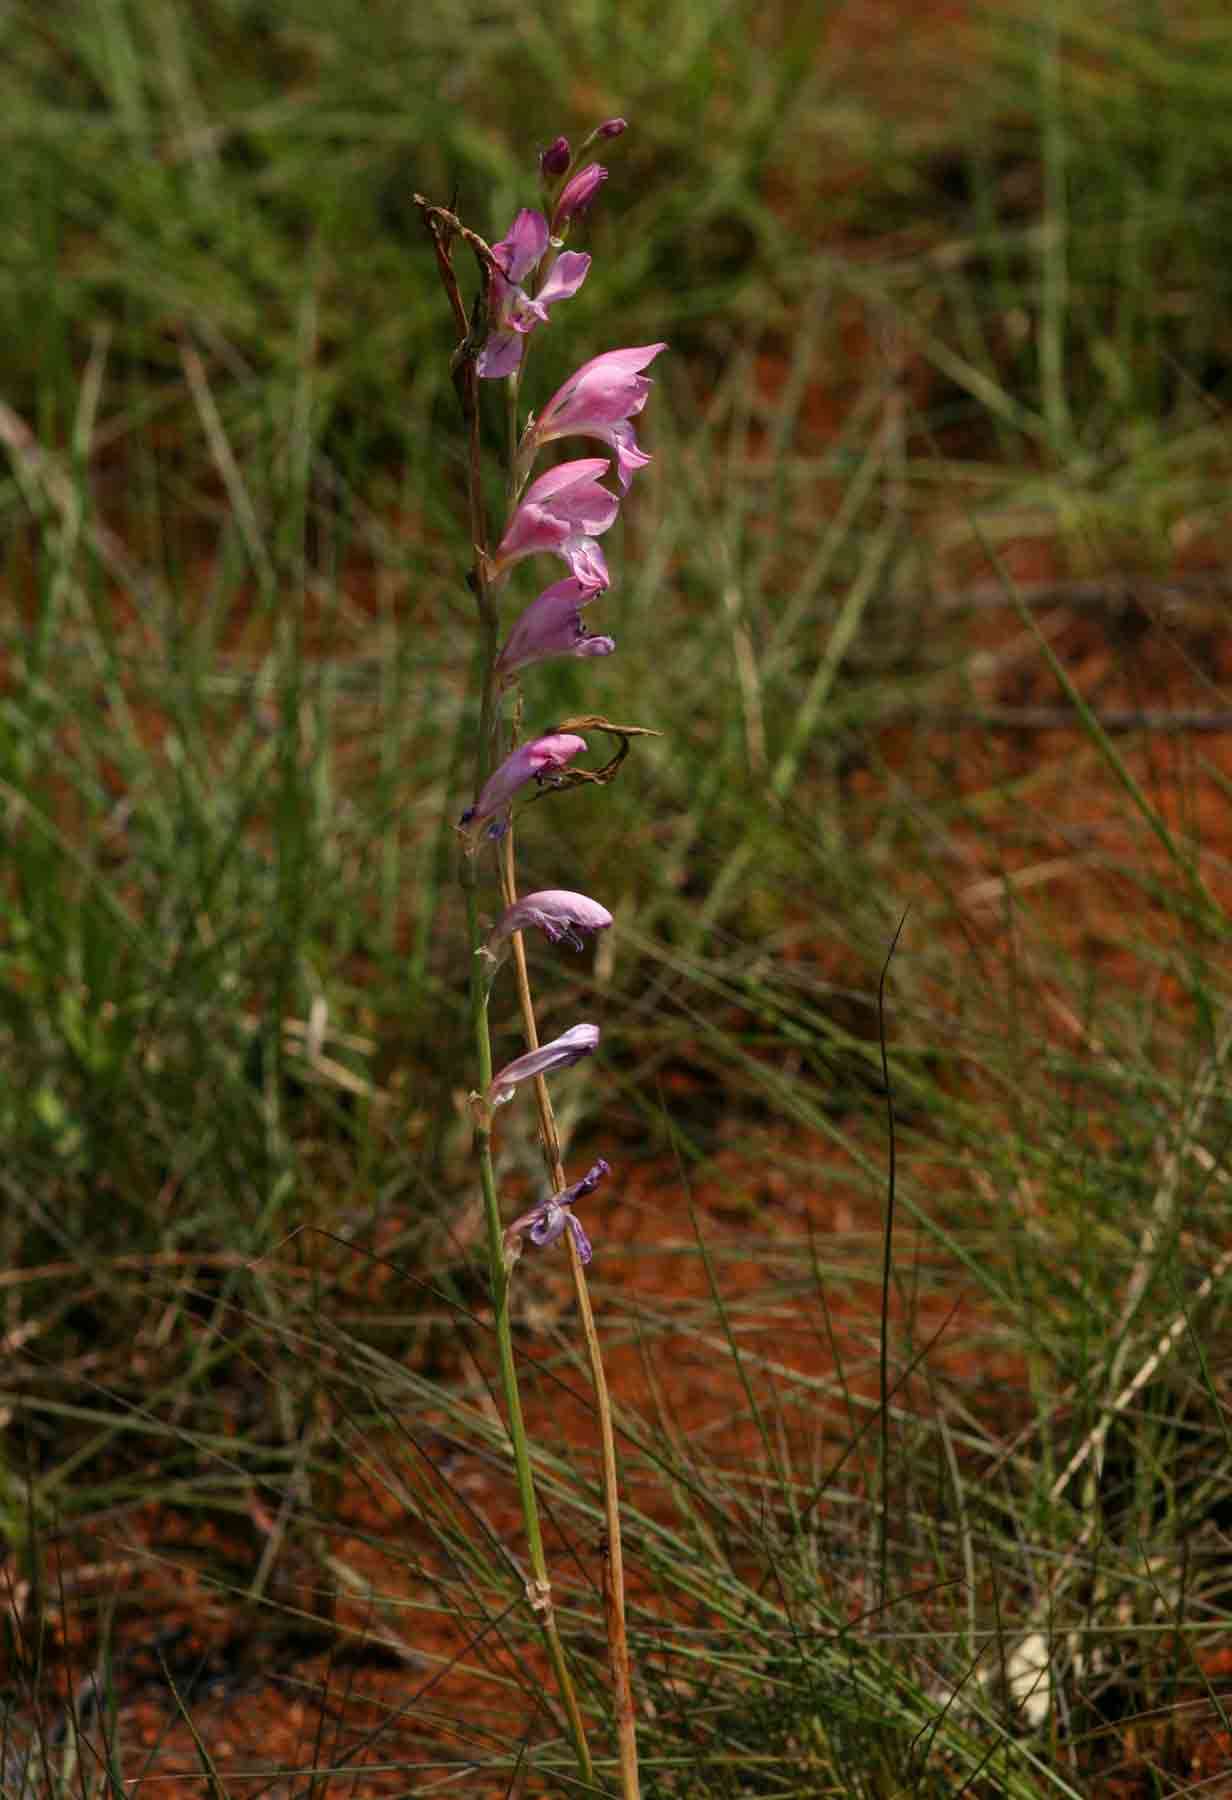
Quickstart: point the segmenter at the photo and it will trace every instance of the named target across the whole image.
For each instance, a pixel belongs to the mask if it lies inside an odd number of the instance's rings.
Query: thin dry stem
[[[600,1433],[602,1482],[605,1520],[603,1587],[610,1670],[616,1715],[623,1800],[637,1800],[640,1794],[635,1721],[625,1607],[625,1589],[617,1465],[610,1401],[586,1274],[571,1232],[565,1232],[571,1270],[590,1366]],[[534,1081],[543,1150],[554,1192],[567,1186],[555,1116],[546,1080],[541,1076]],[[522,934],[514,931],[511,941],[519,1001],[528,1051],[539,1048],[539,1041]],[[502,840],[501,879],[504,904],[511,907],[517,899],[513,825]]]

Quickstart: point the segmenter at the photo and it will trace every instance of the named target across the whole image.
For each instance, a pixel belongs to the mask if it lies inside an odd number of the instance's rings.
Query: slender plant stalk
[[[600,1433],[602,1486],[605,1518],[604,1599],[610,1670],[616,1712],[622,1797],[626,1800],[637,1800],[640,1793],[635,1718],[626,1623],[624,1574],[617,1466],[610,1400],[585,1270],[571,1234],[565,1233],[571,1271],[589,1359]],[[544,1156],[554,1191],[563,1189],[566,1183],[554,1110],[546,1080],[541,1075],[534,1082]],[[538,1048],[539,1042],[522,932],[513,932],[511,942],[524,1035],[529,1051]],[[509,827],[503,840],[501,866],[503,898],[508,907],[517,900],[513,825]]]
[[[511,794],[527,779],[548,780],[586,743],[566,726],[520,747],[518,702],[506,754],[500,693],[511,671],[554,654],[610,654],[611,639],[588,639],[579,610],[607,584],[606,564],[595,540],[615,519],[619,499],[596,480],[594,459],[541,475],[523,503],[522,493],[541,445],[562,434],[609,438],[615,448],[622,491],[643,462],[629,423],[644,404],[649,383],[641,373],[666,345],[628,346],[589,360],[519,437],[519,401],[532,328],[584,280],[591,258],[560,249],[571,219],[591,203],[607,171],[583,159],[591,144],[623,134],[627,121],[612,117],[595,128],[575,155],[561,136],[540,155],[547,215],[524,208],[495,249],[468,230],[454,214],[417,197],[461,340],[450,364],[468,435],[466,467],[469,518],[475,559],[469,578],[480,623],[480,712],[475,804],[462,820],[474,830],[461,864],[471,951],[471,1020],[484,1097],[475,1096],[475,1142],[482,1183],[500,1364],[533,1576],[526,1590],[545,1633],[583,1775],[593,1780],[588,1746],[554,1619],[511,1336],[510,1272],[526,1231],[540,1245],[565,1237],[589,1361],[600,1429],[605,1523],[603,1589],[623,1800],[640,1800],[638,1761],[626,1619],[617,1469],[611,1407],[585,1271],[591,1252],[585,1232],[567,1209],[609,1171],[602,1159],[572,1190],[566,1186],[559,1136],[544,1073],[594,1049],[599,1027],[583,1023],[547,1047],[540,1046],[518,908]],[[532,1076],[552,1196],[503,1232],[491,1153],[492,1110]],[[478,841],[503,834],[498,866],[507,913],[493,937],[510,937],[527,1050],[493,1080],[487,1004],[494,958],[479,929],[476,860]],[[495,565],[488,552],[479,395],[482,376],[506,381],[507,525]],[[540,595],[498,653],[499,622],[492,582],[503,582],[511,560],[548,550],[563,557],[571,578]],[[590,898],[561,892],[539,896],[576,933],[610,926],[611,914]],[[452,264],[454,241],[466,242],[480,266],[480,291],[468,317]],[[576,779],[609,780],[639,728],[618,728],[590,715],[573,723],[615,731],[622,749],[609,767]],[[551,913],[535,915],[528,913],[555,936]]]
[[[593,1781],[593,1766],[581,1713],[559,1634],[552,1600],[519,1387],[512,1336],[509,1277],[504,1264],[503,1230],[491,1152],[491,1121],[485,1113],[476,1120],[474,1140],[482,1187],[499,1363],[508,1416],[508,1426],[532,1573],[526,1593],[542,1629],[567,1716],[570,1735],[581,1773],[588,1782]],[[467,900],[468,930],[472,953],[471,1018],[481,1091],[491,1082],[493,1070],[487,1008],[487,985],[477,951],[482,941],[472,860],[464,857],[463,885]]]
[[[571,1232],[565,1235],[574,1289],[587,1350],[600,1433],[602,1490],[605,1521],[603,1588],[606,1636],[617,1728],[622,1800],[640,1800],[636,1723],[627,1632],[619,1484],[610,1399],[586,1273]],[[521,362],[506,383],[507,464],[508,468],[507,504],[511,513],[519,495],[518,458],[520,390],[532,347],[525,344]],[[567,1184],[554,1110],[546,1080],[540,1075],[534,1083],[544,1158],[553,1192],[562,1191]],[[540,1047],[523,935],[520,931],[510,934],[515,975],[527,1051]],[[512,906],[518,899],[514,829],[511,821],[503,841],[500,869],[504,905]]]
[[[494,760],[498,714],[495,669],[500,619],[487,579],[488,530],[483,496],[481,423],[474,352],[486,329],[493,264],[490,249],[446,212],[420,202],[456,322],[465,333],[454,359],[455,383],[467,430],[467,501],[475,561],[468,581],[476,599],[481,635],[480,720],[476,761],[476,794],[480,791]],[[593,1785],[594,1769],[583,1720],[559,1633],[551,1594],[512,1339],[509,1278],[505,1266],[502,1222],[491,1152],[491,1114],[477,1108],[474,1140],[483,1196],[498,1357],[519,1495],[532,1573],[526,1595],[542,1631],[564,1707],[578,1768],[587,1785]],[[459,877],[466,901],[470,958],[470,1012],[480,1091],[485,1092],[493,1077],[487,998],[488,988],[479,951],[483,941],[477,902],[475,857],[463,851]],[[451,239],[459,234],[470,244],[480,265],[482,288],[476,329],[469,330],[451,258]]]

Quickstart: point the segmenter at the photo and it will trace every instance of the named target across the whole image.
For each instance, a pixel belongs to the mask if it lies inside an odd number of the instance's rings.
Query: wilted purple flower
[[[536,1206],[513,1222],[504,1233],[505,1262],[509,1267],[520,1253],[522,1236],[527,1234],[537,1247],[546,1247],[557,1241],[567,1228],[573,1238],[581,1262],[586,1265],[591,1260],[592,1248],[585,1232],[570,1210],[577,1201],[589,1195],[610,1172],[609,1164],[601,1157],[580,1180]]]
[[[638,448],[630,420],[643,409],[653,382],[640,373],[668,346],[658,344],[609,351],[587,361],[563,384],[525,434],[520,454],[526,462],[532,459],[542,445],[565,436],[578,435],[598,438],[610,444],[616,452],[618,477],[622,490],[628,490],[633,472],[651,460]]]
[[[608,170],[600,164],[590,163],[572,176],[561,191],[552,214],[552,233],[555,237],[571,219],[586,210],[593,202],[599,189],[608,177]]]
[[[496,1108],[512,1099],[517,1085],[524,1081],[573,1064],[594,1051],[599,1042],[600,1032],[596,1025],[585,1023],[573,1027],[552,1041],[515,1059],[498,1072],[488,1087],[486,1098],[489,1107]]]
[[[584,458],[558,465],[532,483],[510,521],[493,559],[489,578],[498,582],[513,563],[531,554],[552,553],[561,556],[578,582],[593,593],[609,585],[606,563],[596,538],[610,528],[619,510],[619,499],[597,479],[611,467],[607,458]]]
[[[554,179],[564,174],[571,160],[571,150],[568,138],[561,135],[541,153],[540,160],[541,172],[545,179]]]
[[[458,825],[472,835],[476,835],[486,823],[506,813],[517,791],[532,779],[542,783],[588,746],[585,739],[569,732],[546,735],[522,744],[508,756],[486,781],[475,804],[462,815]],[[499,829],[491,835],[501,835]]]
[[[516,622],[496,661],[496,672],[502,682],[507,682],[517,670],[546,659],[561,656],[586,657],[608,655],[616,648],[612,637],[590,633],[582,622],[580,609],[594,600],[599,591],[570,576],[554,584],[532,601]]]
[[[582,947],[584,935],[608,928],[613,922],[611,913],[599,903],[585,895],[565,890],[543,890],[522,897],[507,909],[488,937],[489,950],[515,932],[535,928],[542,930],[552,944],[563,941],[579,951]]]
[[[546,281],[533,299],[521,285],[542,260],[549,245],[549,224],[541,212],[523,208],[517,215],[505,238],[492,247],[494,258],[502,272],[493,276],[492,296],[496,314],[493,327],[476,361],[477,374],[486,379],[502,378],[513,372],[521,363],[524,336],[548,318],[548,306],[572,295],[581,287],[590,265],[589,256],[567,251],[558,256]]]

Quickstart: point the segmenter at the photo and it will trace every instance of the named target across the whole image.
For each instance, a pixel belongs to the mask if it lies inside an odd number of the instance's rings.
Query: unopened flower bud
[[[585,166],[567,182],[559,197],[553,214],[552,229],[554,237],[575,216],[587,209],[595,198],[608,173],[607,169],[601,165],[594,163]]]
[[[541,153],[540,160],[541,173],[545,179],[553,179],[562,175],[568,167],[571,159],[571,150],[569,141],[565,136],[561,135]]]
[[[600,138],[611,139],[619,136],[628,128],[626,120],[620,117],[614,117],[604,122],[596,129],[594,136]]]

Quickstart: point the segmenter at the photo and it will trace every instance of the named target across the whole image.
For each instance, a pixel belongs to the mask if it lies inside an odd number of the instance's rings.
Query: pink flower
[[[537,1247],[546,1247],[557,1241],[567,1229],[573,1237],[580,1261],[585,1264],[591,1260],[592,1248],[585,1232],[570,1210],[577,1201],[589,1195],[610,1172],[610,1165],[601,1157],[580,1180],[536,1206],[513,1222],[504,1233],[505,1266],[510,1267],[520,1253],[522,1236],[526,1234]]]
[[[668,346],[659,344],[609,351],[589,360],[559,389],[524,436],[521,455],[528,463],[542,445],[565,436],[578,435],[597,438],[610,444],[616,452],[618,480],[623,491],[628,489],[633,472],[651,459],[638,448],[630,420],[643,409],[652,384],[641,372]]]
[[[496,661],[496,671],[502,683],[507,683],[517,670],[546,659],[561,656],[586,657],[608,655],[616,648],[612,637],[590,633],[582,622],[580,609],[595,599],[598,591],[571,576],[559,581],[539,595],[524,611],[515,624]]]
[[[488,834],[499,837],[503,829],[504,819],[518,790],[532,780],[542,784],[551,782],[553,775],[587,746],[585,738],[569,733],[559,733],[544,736],[521,745],[508,756],[486,781],[475,804],[462,815],[458,826],[474,837],[489,821],[498,820],[497,827]]]
[[[594,1051],[599,1042],[600,1032],[596,1024],[578,1024],[549,1043],[515,1059],[499,1071],[490,1084],[486,1096],[488,1106],[495,1108],[507,1103],[512,1098],[519,1083],[559,1068],[569,1066]]]
[[[552,235],[560,235],[564,226],[574,217],[585,211],[594,201],[599,189],[608,177],[608,170],[595,162],[586,166],[571,177],[565,185],[558,198],[552,216]]]
[[[611,139],[621,135],[627,128],[627,121],[622,117],[614,117],[605,121],[592,133],[595,138]]]
[[[566,890],[543,890],[522,897],[508,908],[489,935],[488,948],[500,943],[514,932],[535,928],[542,930],[552,944],[562,941],[580,951],[584,935],[611,927],[613,917],[607,909],[587,896]]]
[[[559,465],[532,483],[514,514],[497,549],[490,572],[491,580],[500,581],[515,561],[532,554],[553,553],[563,558],[575,579],[592,593],[610,585],[604,556],[595,539],[610,528],[618,513],[619,498],[602,486],[597,478],[611,467],[607,458],[581,459]]]
[[[503,273],[493,276],[493,298],[496,310],[495,324],[475,364],[481,378],[493,379],[507,376],[519,366],[523,352],[522,338],[540,323],[547,323],[549,306],[576,293],[585,279],[590,263],[589,256],[567,251],[558,256],[546,281],[533,299],[521,285],[542,261],[549,244],[549,227],[543,213],[523,208],[517,215],[505,238],[493,246],[493,256]]]

